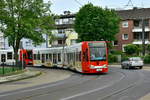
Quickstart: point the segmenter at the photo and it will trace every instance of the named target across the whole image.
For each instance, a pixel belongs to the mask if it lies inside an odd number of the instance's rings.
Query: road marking
[[[95,92],[110,86],[116,83],[117,82],[113,83],[115,82],[112,83],[99,88],[85,92],[80,93],[75,95],[64,98],[60,99],[61,100],[67,100],[81,96],[89,94],[93,92]],[[118,82],[124,78],[126,76],[122,76],[119,80],[116,81]]]
[[[31,89],[24,90],[20,91],[14,92],[9,93],[0,95],[0,97],[2,97],[16,94],[20,93],[29,92],[42,89],[55,86],[60,85],[64,83],[65,83],[65,81],[63,82],[57,83],[49,85],[39,87]]]

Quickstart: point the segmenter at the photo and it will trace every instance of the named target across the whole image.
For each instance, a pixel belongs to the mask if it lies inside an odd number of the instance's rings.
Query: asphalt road
[[[137,100],[143,96],[150,92],[150,71],[134,69],[130,70],[125,70],[121,69],[118,67],[110,67],[109,72],[110,73],[105,74],[87,75],[83,75],[76,73],[72,74],[72,76],[64,80],[56,82],[43,84],[37,86],[33,86],[29,88],[26,88],[2,92],[0,92],[0,100]],[[30,80],[26,80],[27,82]]]

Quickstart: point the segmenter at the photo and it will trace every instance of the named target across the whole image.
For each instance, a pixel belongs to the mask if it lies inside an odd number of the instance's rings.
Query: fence
[[[6,62],[8,63],[5,62],[1,62],[0,67],[0,75],[5,75],[13,73],[21,70],[25,69],[26,65],[25,66],[25,62],[21,62],[19,61],[17,65],[17,67],[15,63],[10,63]]]

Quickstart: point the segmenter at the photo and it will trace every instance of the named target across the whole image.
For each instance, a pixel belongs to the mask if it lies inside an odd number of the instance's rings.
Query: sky
[[[120,9],[131,9],[132,6],[131,6],[133,3],[133,6],[143,8],[150,8],[150,0],[53,0],[49,0],[52,2],[52,4],[51,9],[52,13],[57,14],[63,14],[64,11],[71,11],[69,12],[74,13],[78,12],[81,7],[89,2],[93,4],[94,5],[99,6],[105,8],[105,7],[109,8]],[[132,1],[129,4],[129,6],[125,6],[127,5],[129,1]],[[50,1],[48,0],[44,0],[45,2]]]

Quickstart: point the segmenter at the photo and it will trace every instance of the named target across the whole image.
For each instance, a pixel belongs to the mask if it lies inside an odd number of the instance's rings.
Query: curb
[[[23,72],[23,73],[10,76],[0,77],[0,84],[11,82],[21,80],[30,78],[38,76],[42,74],[42,72],[38,71],[29,71],[30,70]],[[28,74],[30,72],[29,76]],[[33,72],[34,72],[34,73],[33,74]]]

